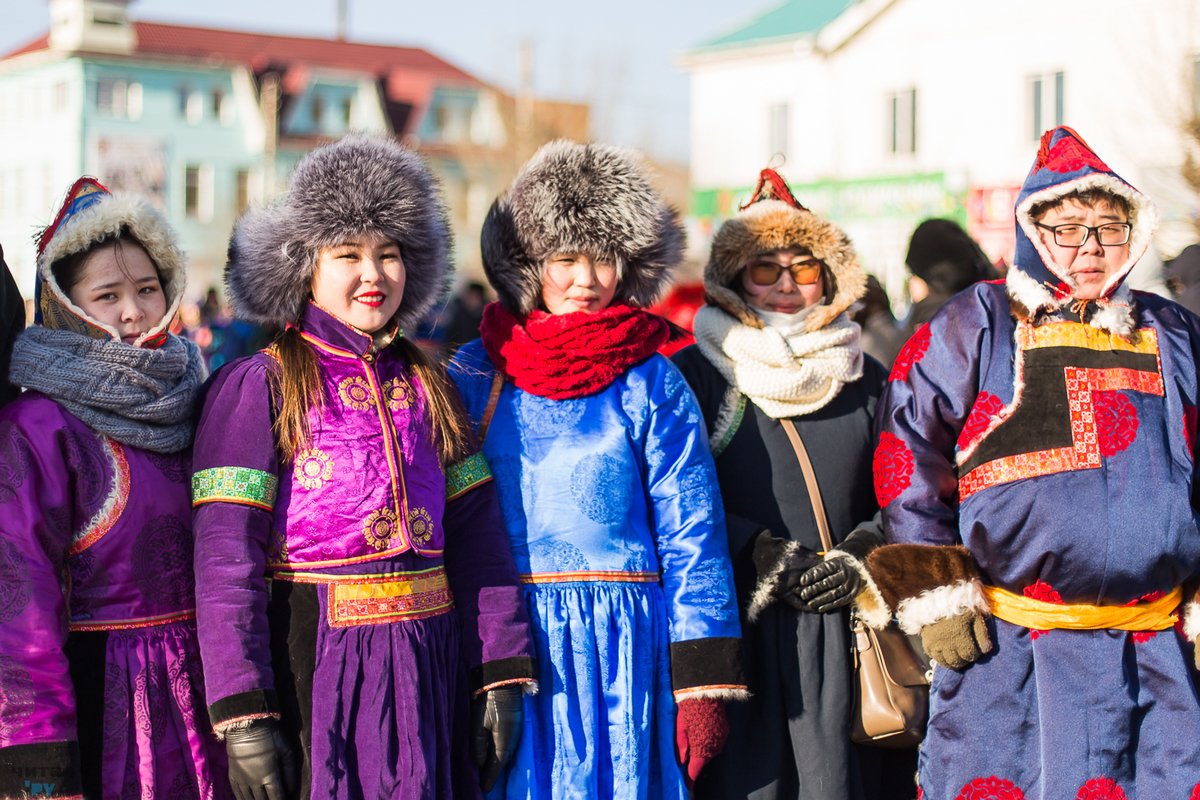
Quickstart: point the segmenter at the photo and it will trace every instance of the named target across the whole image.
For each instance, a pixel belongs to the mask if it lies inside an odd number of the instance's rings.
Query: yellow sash
[[[1102,606],[1086,604],[1063,604],[1051,603],[1019,595],[997,587],[984,586],[984,592],[996,617],[1016,625],[1035,630],[1065,629],[1086,630],[1114,629],[1136,631],[1157,631],[1173,627],[1177,621],[1176,611],[1181,603],[1183,596],[1182,587],[1177,587],[1161,599],[1132,606]]]

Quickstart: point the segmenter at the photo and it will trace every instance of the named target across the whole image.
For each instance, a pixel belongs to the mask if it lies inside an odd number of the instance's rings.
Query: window
[[[117,118],[140,119],[142,99],[142,88],[140,84],[121,79],[99,78],[96,84],[96,108],[100,113]]]
[[[204,118],[204,99],[202,95],[199,91],[189,91],[184,102],[184,114],[186,119],[189,124],[198,124]]]
[[[184,212],[186,217],[204,222],[210,221],[212,216],[212,176],[211,169],[205,166],[189,165],[185,167],[184,186]]]
[[[789,105],[785,103],[771,105],[768,110],[768,159],[778,154],[786,156],[789,151]]]
[[[342,102],[342,117],[344,126],[348,129],[352,126],[355,108],[353,97],[345,97]]]
[[[214,87],[211,92],[211,108],[212,116],[223,124],[229,124],[232,120],[232,103],[221,87]]]
[[[319,128],[322,124],[325,108],[324,98],[320,95],[314,95],[312,99],[310,111],[311,111],[311,120],[314,126]]]
[[[235,211],[239,215],[248,208],[250,201],[250,182],[251,174],[249,169],[238,169],[235,174]]]
[[[1064,124],[1065,116],[1065,72],[1059,71],[1052,74],[1035,75],[1029,78],[1029,131],[1031,140],[1038,141],[1045,130]]]
[[[889,123],[888,134],[888,151],[893,154],[915,154],[917,150],[917,88],[912,88],[887,95],[887,115]]]

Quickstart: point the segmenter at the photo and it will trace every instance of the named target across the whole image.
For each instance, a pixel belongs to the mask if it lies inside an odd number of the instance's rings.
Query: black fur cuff
[[[515,657],[488,661],[470,670],[470,680],[472,695],[486,688],[498,685],[527,682],[533,682],[535,676],[532,658],[527,656]]]
[[[226,697],[209,706],[209,716],[214,727],[224,727],[239,722],[256,719],[269,718],[279,718],[280,709],[275,690],[266,688],[265,690],[254,690]]]
[[[82,792],[79,751],[77,741],[16,745],[0,749],[0,798],[82,798]]]
[[[746,694],[746,683],[743,673],[741,659],[741,639],[729,637],[712,637],[671,643],[670,654],[673,690],[677,698],[704,694],[736,696]]]

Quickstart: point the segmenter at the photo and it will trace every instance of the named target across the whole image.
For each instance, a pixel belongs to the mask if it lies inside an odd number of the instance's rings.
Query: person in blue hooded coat
[[[526,725],[518,751],[495,796],[510,798],[684,798],[701,769],[723,746],[728,729],[723,702],[747,696],[739,658],[740,627],[718,488],[704,425],[695,397],[675,365],[655,351],[671,336],[670,324],[643,309],[655,300],[682,252],[683,232],[633,153],[609,146],[559,141],[541,148],[492,207],[484,223],[481,245],[485,270],[500,299],[485,309],[480,338],[458,350],[451,368],[493,473],[534,632],[539,693],[526,698]]]
[[[1070,128],[1047,131],[1016,204],[1016,259],[1004,282],[980,283],[952,299],[901,350],[881,402],[873,473],[889,543],[870,554],[868,568],[903,628],[919,635],[935,662],[929,728],[920,756],[919,783],[926,800],[1200,798],[1200,712],[1192,644],[1200,628],[1196,589],[1200,560],[1195,453],[1200,319],[1173,302],[1127,288],[1125,278],[1149,244],[1157,217],[1150,200],[1117,175]]]

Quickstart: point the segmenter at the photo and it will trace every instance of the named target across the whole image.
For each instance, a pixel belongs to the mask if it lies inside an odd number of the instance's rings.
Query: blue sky
[[[608,0],[601,2],[567,2],[563,0],[515,0],[487,3],[476,0],[349,0],[349,37],[356,40],[422,46],[489,81],[511,90],[518,84],[518,50],[522,41],[531,41],[534,49],[534,88],[540,95],[591,102],[594,137],[644,149],[657,156],[685,162],[688,154],[688,77],[672,63],[679,53],[729,30],[778,5],[780,0]],[[334,35],[338,0],[132,0],[131,13],[137,19],[305,35]],[[4,24],[0,29],[0,52],[6,52],[47,31],[49,20],[47,0],[4,0]]]

